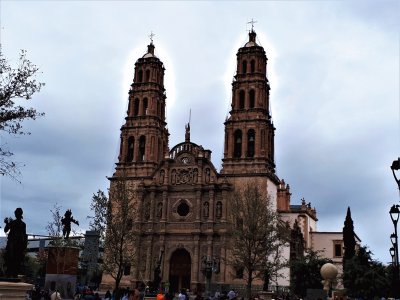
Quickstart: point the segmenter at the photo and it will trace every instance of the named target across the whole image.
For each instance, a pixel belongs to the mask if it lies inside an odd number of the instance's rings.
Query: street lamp
[[[392,172],[399,189],[400,191],[400,179],[398,178],[397,177],[395,171],[396,171],[400,170],[400,158],[398,158],[398,160],[393,161],[391,168]]]
[[[400,205],[392,205],[389,212],[392,222],[394,226],[394,233],[390,234],[390,238],[392,245],[389,251],[392,258],[392,262],[394,274],[393,279],[393,295],[396,299],[400,297],[400,274],[398,246],[398,239],[397,226],[399,219],[400,211],[399,209]],[[396,175],[395,171],[400,170],[400,157],[399,159],[392,162],[391,168],[394,178],[398,186],[400,191],[400,179]]]
[[[219,266],[220,262],[219,257],[215,256],[211,257],[212,256],[203,256],[201,262],[202,262],[202,266],[201,270],[204,275],[205,275],[206,279],[206,290],[207,296],[211,291],[211,283],[212,273],[218,274],[219,272]]]

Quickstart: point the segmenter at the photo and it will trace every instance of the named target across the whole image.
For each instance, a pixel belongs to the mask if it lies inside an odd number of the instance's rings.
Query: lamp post
[[[219,272],[219,264],[220,262],[219,257],[215,256],[211,257],[212,256],[203,256],[201,262],[202,260],[202,266],[201,270],[204,275],[205,275],[206,279],[206,294],[209,295],[211,291],[211,283],[212,273],[218,274]]]
[[[398,160],[393,161],[391,168],[394,178],[398,186],[398,187],[400,191],[400,178],[397,178],[395,171],[396,171],[400,170],[400,158],[398,158]]]
[[[394,226],[394,233],[390,234],[390,238],[392,245],[389,251],[392,258],[392,262],[394,274],[393,279],[393,295],[396,299],[400,297],[400,275],[399,258],[398,237],[397,226],[399,219],[400,211],[399,209],[400,205],[392,205],[389,212],[392,222]],[[394,178],[398,186],[400,191],[400,179],[396,175],[395,171],[398,171],[400,168],[400,157],[399,159],[392,162],[391,168]]]

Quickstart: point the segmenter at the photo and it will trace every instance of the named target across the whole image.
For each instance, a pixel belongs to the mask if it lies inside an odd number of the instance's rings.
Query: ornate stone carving
[[[172,185],[189,184],[193,184],[197,183],[198,179],[198,169],[196,168],[183,168],[179,169],[173,169],[171,173],[171,180],[170,180]]]

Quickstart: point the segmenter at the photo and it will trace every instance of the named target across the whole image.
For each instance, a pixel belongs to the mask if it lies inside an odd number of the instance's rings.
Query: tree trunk
[[[253,277],[252,276],[252,271],[249,271],[248,273],[248,277],[246,287],[246,297],[247,299],[251,299],[251,293]]]

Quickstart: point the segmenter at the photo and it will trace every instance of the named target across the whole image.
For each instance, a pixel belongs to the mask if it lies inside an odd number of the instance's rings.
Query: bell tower
[[[266,70],[267,64],[267,58],[264,49],[256,41],[256,32],[252,29],[249,33],[249,41],[237,51],[237,70],[232,83],[232,99],[230,115],[225,122],[225,138],[224,155],[221,173],[227,176],[258,175],[263,175],[267,174],[276,178],[275,172],[274,153],[274,129],[269,108],[269,96],[270,88]]]
[[[168,152],[168,132],[165,114],[166,104],[166,97],[164,85],[164,73],[165,69],[162,62],[154,54],[155,47],[151,36],[151,41],[148,46],[147,53],[136,61],[135,66],[134,79],[129,92],[129,103],[125,123],[121,128],[121,135],[120,150],[115,176],[122,175],[132,177],[150,177]]]

